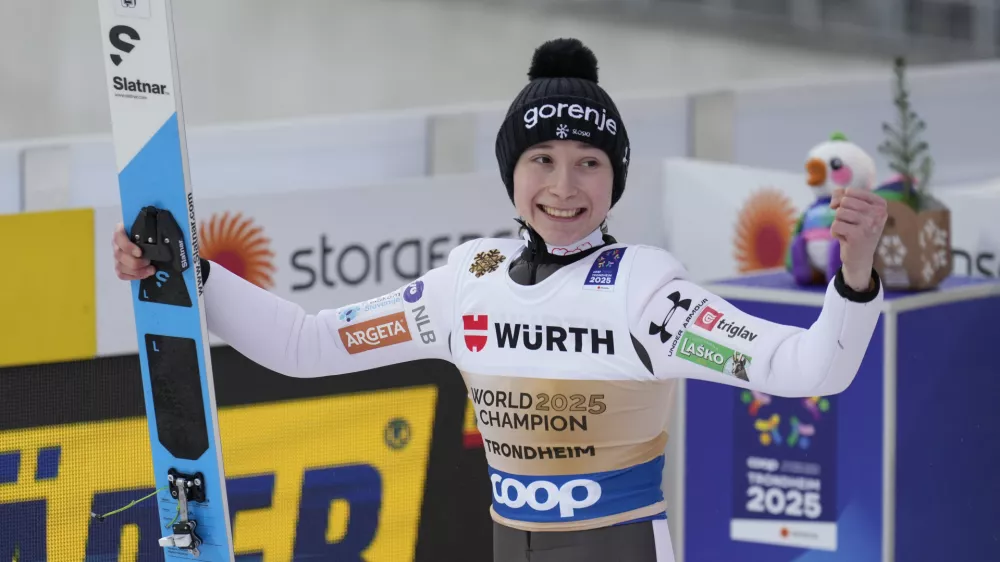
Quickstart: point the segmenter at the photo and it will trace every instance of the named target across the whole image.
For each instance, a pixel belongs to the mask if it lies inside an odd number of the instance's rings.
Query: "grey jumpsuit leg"
[[[494,522],[494,562],[672,562],[673,555],[666,561],[657,559],[657,548],[652,522],[645,521],[636,523],[591,530],[562,532],[530,532],[513,529]]]

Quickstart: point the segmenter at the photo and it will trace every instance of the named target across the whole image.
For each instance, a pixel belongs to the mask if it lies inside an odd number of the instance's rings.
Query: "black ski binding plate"
[[[169,489],[172,497],[178,499],[177,483],[178,479],[183,479],[185,483],[186,497],[188,502],[203,503],[206,499],[204,482],[204,477],[202,473],[188,474],[182,473],[173,468],[168,470],[168,479]]]
[[[185,247],[182,232],[178,224],[169,211],[150,206],[142,208],[131,228],[129,234],[131,241],[140,247],[144,258],[149,260],[156,270],[155,274],[141,280],[139,297],[142,301],[186,307],[192,307],[191,299],[181,274],[190,267],[189,255]]]
[[[157,439],[171,455],[179,459],[198,460],[209,448],[210,440],[200,375],[197,345],[194,339],[154,334],[144,335],[150,386],[155,414]]]

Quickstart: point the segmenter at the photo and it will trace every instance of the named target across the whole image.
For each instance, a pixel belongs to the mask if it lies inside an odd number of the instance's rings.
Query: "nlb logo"
[[[617,122],[612,118],[608,118],[605,109],[598,109],[574,103],[551,103],[529,108],[525,113],[523,119],[526,129],[533,129],[542,119],[559,118],[567,117],[578,120],[592,121],[599,131],[604,131],[605,129],[613,135],[617,134]]]
[[[424,282],[421,280],[417,280],[406,287],[403,293],[403,300],[408,303],[412,304],[418,302],[422,296],[424,289]]]
[[[550,481],[536,480],[527,485],[512,477],[505,477],[495,473],[491,475],[494,499],[498,504],[515,509],[520,509],[526,506],[535,511],[545,512],[558,508],[560,518],[574,518],[575,510],[588,508],[594,505],[600,500],[602,493],[601,485],[592,480],[586,479],[569,480],[560,486]]]
[[[218,412],[236,559],[281,560],[413,560],[416,546],[437,395],[435,386],[416,387],[223,408]],[[157,501],[151,498],[98,522],[89,513],[106,514],[154,491],[146,418],[133,418],[4,431],[0,431],[0,560],[163,560],[163,548],[157,543],[164,531],[157,519]],[[110,442],[116,445],[94,455],[94,444]]]

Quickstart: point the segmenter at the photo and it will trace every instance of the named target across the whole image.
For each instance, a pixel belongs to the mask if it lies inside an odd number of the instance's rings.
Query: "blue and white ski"
[[[158,503],[163,536],[159,541],[166,560],[234,561],[234,556],[206,323],[203,302],[197,230],[189,172],[170,0],[98,0],[122,213],[126,229],[158,271],[146,280],[132,282],[133,304]]]

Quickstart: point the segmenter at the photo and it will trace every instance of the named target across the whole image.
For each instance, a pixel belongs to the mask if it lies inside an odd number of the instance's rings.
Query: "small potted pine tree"
[[[888,218],[875,257],[875,268],[888,290],[923,290],[936,288],[952,271],[950,210],[930,193],[928,188],[933,169],[933,161],[929,154],[929,145],[919,137],[926,129],[926,124],[911,107],[905,74],[906,66],[904,58],[896,58],[894,66],[894,103],[898,111],[895,124],[882,123],[886,139],[878,148],[896,175],[878,187],[875,192],[885,198],[888,204]]]

